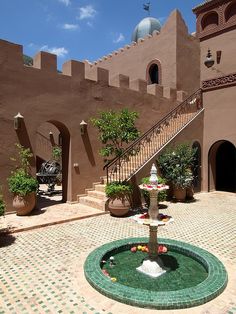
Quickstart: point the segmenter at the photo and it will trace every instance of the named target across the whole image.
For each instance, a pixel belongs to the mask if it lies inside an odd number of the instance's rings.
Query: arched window
[[[236,19],[236,2],[235,2],[231,4],[226,8],[225,13],[225,21],[228,22]]]
[[[212,29],[218,26],[219,22],[219,17],[217,13],[216,12],[212,12],[208,14],[203,16],[202,20],[201,21],[201,25],[203,31],[204,29],[204,31]]]
[[[149,74],[150,84],[159,84],[159,69],[157,64],[152,64],[149,69]]]
[[[159,60],[155,59],[156,60],[153,60],[147,65],[146,70],[146,77],[147,83],[148,85],[153,84],[161,84],[161,73],[162,75],[161,62]]]

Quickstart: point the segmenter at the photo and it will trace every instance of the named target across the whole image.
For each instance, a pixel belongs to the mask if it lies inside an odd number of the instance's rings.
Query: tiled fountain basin
[[[208,274],[207,278],[195,286],[188,288],[172,291],[153,291],[140,288],[138,289],[121,284],[118,282],[112,282],[110,278],[104,275],[101,268],[101,261],[122,251],[127,250],[138,244],[144,245],[148,242],[148,238],[133,238],[129,239],[124,239],[112,242],[104,245],[91,252],[86,261],[84,267],[85,276],[88,281],[96,290],[108,297],[121,302],[131,305],[145,308],[164,309],[178,309],[196,306],[207,302],[218,296],[225,288],[227,284],[227,273],[222,263],[213,255],[207,251],[195,246],[186,243],[168,239],[158,239],[159,243],[166,245],[169,251],[174,251],[191,257],[204,266]]]

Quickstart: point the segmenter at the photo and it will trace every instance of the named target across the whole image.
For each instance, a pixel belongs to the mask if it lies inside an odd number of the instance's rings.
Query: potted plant
[[[126,215],[129,211],[129,210],[132,205],[132,197],[133,189],[132,185],[125,181],[126,182],[119,182],[115,181],[110,183],[106,185],[105,190],[106,195],[108,198],[108,207],[111,213],[115,216],[122,216]]]
[[[15,208],[18,215],[26,215],[30,213],[36,204],[36,192],[38,188],[38,183],[37,179],[32,176],[30,172],[30,164],[29,160],[33,155],[28,148],[25,148],[19,144],[15,144],[18,150],[17,158],[10,158],[12,160],[19,163],[14,171],[12,171],[10,176],[8,179],[9,191],[13,193],[14,197],[13,198],[13,208]]]
[[[167,148],[158,158],[158,163],[162,174],[166,180],[172,184],[175,199],[181,201],[185,200],[186,196],[186,192],[187,188],[191,188],[193,179],[192,169],[194,165],[195,152],[195,148],[193,148],[189,145],[185,143],[176,146]]]
[[[166,200],[167,196],[167,194],[166,190],[164,190],[159,192],[157,197],[158,203]],[[150,196],[148,191],[142,189],[141,191],[144,198],[145,202],[147,206],[148,208],[150,204]],[[142,178],[141,183],[144,184],[149,184],[149,181],[150,177],[144,177],[146,178]],[[167,181],[159,176],[158,177],[158,184],[165,184],[166,182]]]

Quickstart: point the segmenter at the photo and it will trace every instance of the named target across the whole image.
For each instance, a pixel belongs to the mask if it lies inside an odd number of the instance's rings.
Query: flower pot
[[[192,200],[194,197],[194,191],[193,187],[187,187],[186,192],[186,198],[190,200]]]
[[[109,200],[108,207],[109,210],[111,214],[118,217],[126,215],[129,211],[130,207],[130,203],[126,200],[123,201],[119,199],[115,199],[113,200]]]
[[[174,198],[178,201],[185,201],[186,197],[186,190],[185,188],[175,187],[174,188]]]
[[[35,192],[33,192],[24,196],[15,195],[13,199],[13,207],[16,211],[17,215],[20,216],[27,215],[32,211],[36,204],[36,196]]]

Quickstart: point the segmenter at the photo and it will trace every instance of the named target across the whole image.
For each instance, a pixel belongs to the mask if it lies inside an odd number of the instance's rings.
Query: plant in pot
[[[126,182],[119,182],[115,181],[110,183],[106,185],[105,190],[106,195],[108,198],[108,207],[111,213],[115,216],[123,216],[127,214],[132,206],[132,200],[133,186],[129,183],[125,181]]]
[[[30,213],[36,204],[36,192],[38,188],[38,183],[37,179],[32,176],[30,170],[30,159],[33,155],[28,148],[25,148],[19,144],[16,145],[18,152],[16,157],[10,159],[14,161],[19,164],[17,165],[15,170],[11,172],[11,174],[8,179],[9,191],[14,194],[13,201],[13,207],[16,211],[17,215],[26,215]]]
[[[186,197],[186,190],[192,188],[193,175],[191,169],[193,168],[196,149],[191,147],[188,143],[183,143],[173,147],[169,147],[159,156],[158,161],[159,166],[162,174],[167,181],[169,183],[173,186],[174,196],[176,200],[184,201]]]
[[[165,201],[167,197],[167,193],[166,190],[162,190],[164,191],[159,191],[158,196],[157,194],[158,205],[160,201],[161,202]],[[145,202],[147,206],[148,208],[150,204],[150,196],[148,191],[142,189],[141,191],[144,198]],[[149,184],[150,177],[144,177],[146,178],[142,178],[141,183],[144,184]],[[159,176],[158,177],[158,184],[165,184],[166,182],[167,181]]]

